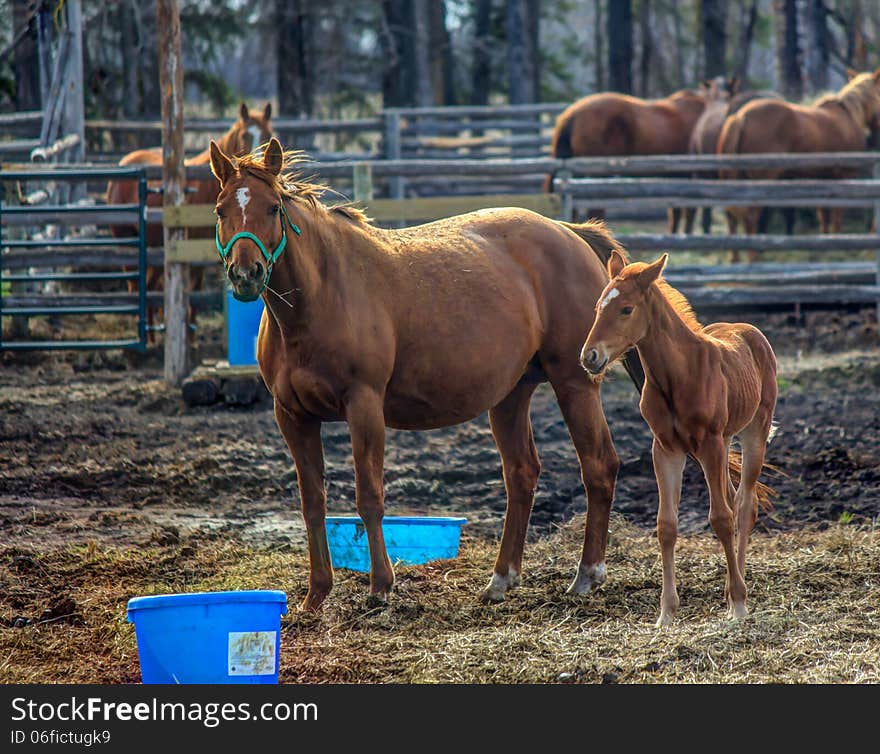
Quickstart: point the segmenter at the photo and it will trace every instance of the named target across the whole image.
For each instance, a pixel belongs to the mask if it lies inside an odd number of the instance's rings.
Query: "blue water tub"
[[[280,617],[287,613],[287,595],[281,591],[257,590],[163,595],[139,597],[129,600],[127,607],[128,622],[134,623],[143,684],[194,684],[275,684],[278,680],[278,661],[280,641]]]
[[[235,299],[231,290],[227,289],[226,305],[227,315],[227,340],[228,360],[230,365],[257,365],[257,342],[260,324],[264,308],[262,297],[252,302],[241,302]]]
[[[462,525],[466,524],[466,518],[446,517],[386,516],[383,520],[383,532],[388,555],[392,563],[401,562],[406,565],[417,565],[440,559],[457,558]],[[370,556],[365,528],[360,516],[328,516],[326,520],[327,535],[333,567],[365,572],[370,572]]]

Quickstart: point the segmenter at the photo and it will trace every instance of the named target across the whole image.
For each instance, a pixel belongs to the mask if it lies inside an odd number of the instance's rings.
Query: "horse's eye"
[[[225,216],[222,209],[218,207],[215,207],[215,213],[218,218],[221,219]]]
[[[272,215],[277,215],[280,209],[280,208],[279,204],[274,204],[270,209],[269,214]]]
[[[626,306],[621,309],[621,313],[623,316],[627,316],[631,315],[633,311],[633,307],[631,306]]]

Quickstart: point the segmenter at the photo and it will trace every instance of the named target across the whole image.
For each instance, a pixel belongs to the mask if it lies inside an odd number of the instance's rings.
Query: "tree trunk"
[[[492,0],[475,0],[475,29],[473,58],[471,94],[470,101],[472,105],[488,105],[491,83],[491,49],[492,45],[491,30],[491,22]]]
[[[383,28],[382,33],[383,47],[386,63],[383,75],[383,101],[385,107],[401,107],[414,105],[416,98],[416,78],[417,68],[415,44],[416,32],[415,13],[416,3],[408,0],[383,0]]]
[[[454,106],[456,102],[454,72],[454,64],[451,39],[446,23],[447,11],[445,0],[430,0],[430,22],[429,26],[431,61],[432,82],[435,103]]]
[[[532,101],[536,102],[541,100],[541,74],[542,70],[541,61],[540,32],[541,8],[541,0],[526,0],[527,22],[529,49],[529,53],[532,63],[532,88],[533,94]]]
[[[15,106],[17,110],[41,110],[41,100],[39,66],[39,54],[37,42],[37,27],[36,18],[32,14],[29,0],[13,0],[12,14],[13,38],[26,27],[28,31],[15,48],[12,59],[12,65],[15,82]]]
[[[632,78],[631,65],[633,54],[632,23],[632,15],[631,0],[610,0],[608,6],[608,22],[609,88],[617,92],[632,93]]]
[[[801,54],[799,46],[797,0],[775,0],[775,15],[777,50],[777,60],[782,91],[789,99],[800,100],[803,96],[803,80],[801,72]]]
[[[700,0],[700,19],[702,34],[704,65],[704,78],[712,78],[726,75],[726,26],[727,4],[726,0]]]
[[[511,104],[533,103],[535,99],[534,86],[534,57],[531,51],[528,13],[526,0],[508,0],[506,21],[508,54],[509,100]]]
[[[413,72],[415,89],[413,95],[416,106],[427,107],[435,104],[431,60],[431,43],[429,5],[429,0],[410,0],[413,8],[413,23],[411,29],[412,47],[414,68]]]
[[[739,60],[736,68],[736,72],[742,83],[743,89],[748,78],[751,52],[758,15],[758,4],[759,0],[752,0],[752,2],[748,7],[742,6],[742,18],[741,27],[743,30],[739,42]]]
[[[639,69],[639,96],[647,99],[650,95],[650,79],[654,54],[651,26],[651,9],[650,0],[640,0],[639,7],[640,58]]]
[[[828,75],[830,64],[830,55],[829,32],[827,22],[827,10],[824,0],[809,0],[808,14],[809,28],[809,44],[807,48],[809,51],[808,70],[811,88],[816,92],[826,90],[829,84]]]
[[[285,115],[294,117],[309,116],[314,113],[314,96],[312,84],[314,74],[312,70],[310,54],[311,50],[312,17],[311,0],[275,0],[276,52],[277,80],[279,112]]]
[[[183,73],[179,8],[177,0],[157,0],[157,27],[159,31],[159,60],[163,133],[163,208],[183,205],[185,180],[183,130]],[[174,385],[179,385],[188,372],[188,296],[189,270],[187,265],[171,262],[166,259],[164,293],[165,335],[165,380]],[[169,248],[172,241],[183,240],[184,229],[164,227],[165,248]]]
[[[120,55],[122,62],[123,85],[122,90],[122,112],[128,118],[134,118],[138,113],[138,83],[140,48],[135,18],[136,9],[132,0],[127,0],[119,5],[117,16],[120,29]]]
[[[594,0],[594,11],[593,40],[594,48],[593,53],[595,57],[595,77],[594,86],[596,91],[601,91],[605,88],[604,53],[604,36],[602,22],[603,18],[602,5],[602,0]]]

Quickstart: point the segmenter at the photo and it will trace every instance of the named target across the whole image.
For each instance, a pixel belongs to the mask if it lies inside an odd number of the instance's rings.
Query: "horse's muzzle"
[[[600,353],[599,349],[595,348],[586,349],[586,345],[581,353],[580,361],[583,368],[591,374],[596,375],[600,374],[605,368],[610,360],[604,350]]]

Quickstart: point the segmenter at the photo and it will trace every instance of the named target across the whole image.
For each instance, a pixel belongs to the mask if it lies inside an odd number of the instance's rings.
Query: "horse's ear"
[[[229,157],[222,151],[215,141],[211,140],[210,145],[210,163],[212,172],[220,183],[222,188],[235,171],[235,168]]]
[[[248,120],[250,116],[249,109],[246,103],[242,102],[240,106],[240,118],[244,121]]]
[[[846,75],[848,80],[851,80],[858,75],[857,71],[851,68],[847,68],[846,71]]]
[[[612,279],[618,276],[626,265],[626,261],[619,251],[614,249],[609,258],[607,264],[607,268],[610,278]]]
[[[878,67],[874,72],[874,79],[876,80],[880,80],[880,67]]]
[[[740,77],[737,75],[735,75],[729,79],[727,83],[727,87],[730,94],[735,94],[739,90],[740,82]]]
[[[664,253],[659,259],[649,265],[637,275],[637,280],[638,284],[643,290],[647,290],[661,275],[668,261],[668,253]]]
[[[711,81],[707,79],[706,79],[699,81],[699,88],[707,91],[711,89]]]
[[[267,102],[264,109],[263,113],[263,117],[264,121],[268,123],[271,118],[272,114],[272,106],[271,102]]]
[[[279,175],[282,169],[284,159],[283,154],[283,150],[280,143],[277,138],[272,137],[264,153],[263,161],[265,169],[274,175]]]

